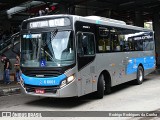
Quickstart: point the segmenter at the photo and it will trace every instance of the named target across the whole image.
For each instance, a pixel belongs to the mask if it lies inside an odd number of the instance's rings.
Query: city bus
[[[21,76],[21,86],[23,92],[29,95],[49,97],[59,98],[70,97],[79,97],[90,93],[94,94],[96,98],[103,98],[104,94],[109,94],[112,87],[129,81],[134,80],[136,84],[143,84],[144,76],[152,72],[155,68],[156,63],[155,58],[154,31],[143,28],[129,25],[128,25],[123,21],[116,20],[97,16],[88,16],[84,17],[75,15],[50,15],[46,16],[42,16],[28,19],[22,22],[21,31],[20,50],[21,58],[20,65],[22,73]]]

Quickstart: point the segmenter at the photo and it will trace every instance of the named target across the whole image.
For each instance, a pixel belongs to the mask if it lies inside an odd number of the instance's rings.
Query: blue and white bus
[[[138,84],[142,83],[144,79],[144,76],[152,72],[155,68],[155,49],[153,31],[139,27],[128,25],[125,22],[96,16],[89,16],[85,17],[73,15],[50,15],[48,16],[42,16],[28,19],[23,21],[21,31],[20,51],[21,53],[21,69],[22,73],[21,78],[21,83],[22,89],[26,94],[38,96],[61,98],[64,97],[79,97],[94,92],[97,98],[103,98],[103,95],[111,92],[111,87],[133,80]]]

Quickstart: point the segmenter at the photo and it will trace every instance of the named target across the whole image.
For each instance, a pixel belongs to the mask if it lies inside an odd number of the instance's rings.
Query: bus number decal
[[[55,84],[55,80],[44,80],[44,84],[48,84],[52,85]]]

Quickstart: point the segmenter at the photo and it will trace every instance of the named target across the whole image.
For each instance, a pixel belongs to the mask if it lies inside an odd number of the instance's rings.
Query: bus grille
[[[48,71],[44,70],[31,70],[33,71],[30,70],[26,70],[22,73],[26,75],[26,76],[33,77],[37,77],[37,75],[43,75],[45,77],[56,77],[62,74],[61,72],[57,70],[58,71],[54,70],[46,70]]]
[[[46,92],[44,93],[56,93],[57,92],[57,88],[58,89],[60,88],[57,86],[48,86],[46,87],[42,86],[44,87],[40,86],[36,86],[24,84],[24,88],[25,87],[27,92],[35,92],[35,89],[42,89]]]

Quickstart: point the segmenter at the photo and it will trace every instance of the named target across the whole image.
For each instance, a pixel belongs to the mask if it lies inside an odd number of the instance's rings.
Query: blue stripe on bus
[[[144,70],[151,69],[155,67],[155,57],[153,56],[147,56],[149,57],[137,58],[131,58],[129,61],[128,66],[127,64],[126,74],[130,74],[138,72],[137,71],[138,65],[141,64],[143,65],[144,69]]]
[[[40,86],[56,86],[61,84],[61,81],[67,78],[66,75],[63,74],[57,77],[50,77],[46,78],[48,77],[44,78],[30,77],[27,76],[23,74],[21,76],[23,79],[25,84],[33,85]]]

